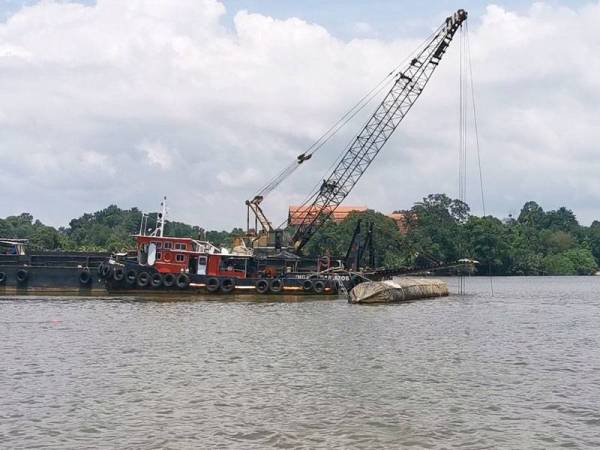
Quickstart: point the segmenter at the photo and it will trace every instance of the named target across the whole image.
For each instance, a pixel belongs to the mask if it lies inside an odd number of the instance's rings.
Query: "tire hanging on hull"
[[[269,289],[269,283],[266,279],[262,279],[257,281],[255,285],[256,291],[260,294],[266,294]]]
[[[282,280],[280,279],[273,279],[269,284],[269,290],[273,293],[280,293],[283,289],[284,285]]]
[[[28,271],[24,269],[19,269],[16,274],[17,283],[21,285],[25,284],[28,281],[29,275]]]
[[[154,288],[158,288],[162,286],[163,284],[163,278],[162,274],[158,273],[156,273],[152,275],[151,280],[151,286]]]
[[[174,286],[176,282],[176,280],[175,276],[171,273],[166,273],[163,279],[163,285],[168,288],[170,288]]]
[[[79,274],[79,281],[80,285],[84,286],[88,286],[91,282],[92,278],[90,272],[87,270],[82,270]]]
[[[122,281],[125,277],[125,272],[123,268],[121,267],[116,267],[113,273],[113,277],[115,281]]]
[[[220,281],[216,278],[212,277],[207,280],[206,285],[206,290],[211,293],[214,293],[218,291],[220,286]]]
[[[188,274],[182,273],[177,277],[177,287],[181,289],[184,289],[188,287],[190,282]]]
[[[232,292],[235,288],[235,281],[231,278],[226,278],[221,281],[221,291],[226,294]]]
[[[137,278],[137,274],[135,270],[132,269],[127,271],[125,279],[127,284],[132,285],[134,285],[136,282]]]
[[[325,283],[321,280],[316,280],[318,281],[315,281],[313,286],[315,293],[320,294],[324,292],[325,287]]]
[[[148,286],[148,285],[150,281],[150,277],[148,273],[146,272],[140,272],[137,276],[137,285],[142,288]]]

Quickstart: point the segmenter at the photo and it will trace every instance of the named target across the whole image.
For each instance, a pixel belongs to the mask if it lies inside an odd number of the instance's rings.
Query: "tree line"
[[[312,256],[330,255],[336,257],[345,256],[358,221],[373,223],[373,247],[376,267],[408,267],[425,268],[441,264],[449,264],[464,258],[476,260],[479,273],[497,275],[589,275],[597,272],[600,261],[600,221],[594,221],[589,227],[580,225],[572,211],[564,207],[547,212],[533,200],[525,203],[517,217],[498,218],[491,216],[482,217],[471,215],[468,204],[441,194],[431,194],[415,204],[410,210],[396,211],[403,214],[405,220],[401,231],[391,218],[374,211],[352,213],[341,223],[328,222],[309,242],[305,249],[306,254]],[[71,220],[68,226],[57,228],[45,225],[27,213],[0,219],[0,238],[29,238],[29,250],[96,251],[121,251],[133,248],[134,242],[132,235],[139,232],[142,214],[138,208],[124,209],[112,205],[105,209]],[[243,235],[243,230],[236,228],[230,231],[210,231],[197,226],[168,220],[165,233],[171,236],[200,238],[208,240],[219,246],[231,247],[234,236]],[[157,213],[150,213],[147,223],[151,226],[156,223]]]

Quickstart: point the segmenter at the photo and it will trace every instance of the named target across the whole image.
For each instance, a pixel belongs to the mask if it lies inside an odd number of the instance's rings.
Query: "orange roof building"
[[[293,226],[299,225],[304,221],[307,216],[311,214],[310,206],[290,206],[288,213],[288,225]],[[341,223],[351,212],[364,212],[368,210],[368,206],[339,206],[333,213],[331,217],[335,223]],[[406,214],[407,213],[397,212],[386,215],[394,220],[399,230],[402,234],[406,234],[408,230],[408,226]],[[331,209],[325,210],[330,211]]]
[[[288,214],[288,225],[295,226],[300,224],[304,221],[305,217],[311,214],[310,206],[290,206]],[[341,222],[352,212],[363,212],[368,210],[368,206],[339,206],[333,213],[331,217],[337,223]],[[331,211],[331,208],[325,210],[325,212]]]
[[[408,227],[407,218],[405,213],[395,212],[397,213],[393,213],[386,215],[389,217],[394,220],[401,234],[405,235],[408,231]]]

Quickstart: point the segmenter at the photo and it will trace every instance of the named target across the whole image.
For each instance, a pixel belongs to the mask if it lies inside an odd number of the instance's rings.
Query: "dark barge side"
[[[17,239],[0,239],[0,295],[25,294],[57,294],[98,295],[106,294],[104,283],[99,281],[97,270],[100,265],[110,255],[106,253],[72,252],[34,252],[30,254],[27,251],[27,240]]]

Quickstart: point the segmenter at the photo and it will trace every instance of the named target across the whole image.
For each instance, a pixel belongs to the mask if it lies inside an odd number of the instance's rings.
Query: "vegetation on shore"
[[[462,258],[471,258],[480,262],[480,273],[499,275],[587,275],[595,273],[600,263],[600,221],[594,221],[590,227],[580,225],[572,211],[564,207],[546,212],[534,201],[526,202],[518,217],[499,219],[491,216],[481,217],[471,215],[467,204],[440,194],[433,194],[416,203],[409,211],[401,211],[407,220],[402,234],[392,219],[374,211],[350,214],[342,223],[327,223],[307,245],[306,253],[310,255],[345,255],[358,219],[374,222],[374,245],[377,265],[390,267],[407,266],[427,267],[434,263],[450,263]],[[0,237],[30,239],[30,250],[48,250],[117,251],[133,248],[132,234],[139,232],[141,211],[136,208],[124,210],[112,205],[105,209],[71,220],[67,227],[55,228],[45,225],[27,213],[0,219]],[[208,231],[196,226],[169,221],[166,229],[167,235],[208,239],[217,245],[230,246],[234,236],[244,233],[240,228],[228,231]],[[156,223],[156,212],[149,216],[148,224]]]

